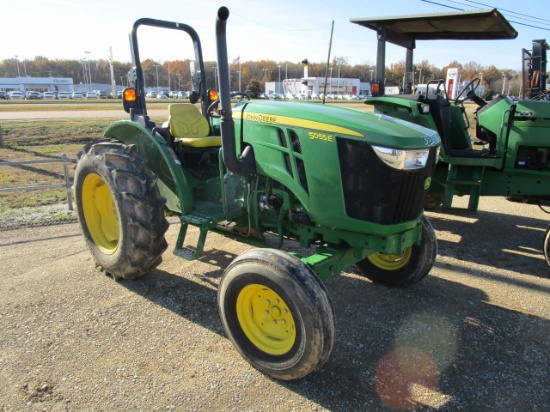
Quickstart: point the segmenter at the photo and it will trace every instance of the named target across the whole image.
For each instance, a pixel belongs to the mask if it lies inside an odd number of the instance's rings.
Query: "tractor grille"
[[[432,150],[426,168],[407,171],[399,170],[389,167],[378,158],[368,143],[341,138],[338,138],[338,146],[346,211],[349,217],[381,224],[391,224],[404,222],[416,218],[421,212],[426,192],[424,185],[425,179],[433,175],[435,150]]]
[[[287,129],[286,132],[288,135],[288,140],[290,143],[290,147],[287,141],[287,136],[283,130],[279,129],[278,132],[278,136],[281,147],[287,148],[291,147],[291,151],[285,151],[281,153],[283,157],[286,170],[291,177],[294,177],[292,166],[292,158],[296,164],[297,178],[303,189],[307,192],[309,191],[308,184],[304,162],[300,157],[295,154],[302,155],[302,149],[299,136],[293,129]]]

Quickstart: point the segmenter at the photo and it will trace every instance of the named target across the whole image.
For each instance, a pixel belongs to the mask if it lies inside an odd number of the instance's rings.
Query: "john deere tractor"
[[[123,105],[131,119],[113,122],[104,132],[105,138],[85,147],[78,161],[74,185],[78,215],[83,234],[97,265],[116,279],[133,279],[155,271],[166,248],[166,210],[181,217],[181,225],[173,253],[186,259],[199,259],[205,252],[206,235],[211,231],[260,247],[242,253],[225,270],[218,289],[218,309],[225,331],[241,355],[256,368],[273,377],[285,380],[298,379],[319,368],[331,354],[336,331],[332,303],[322,281],[353,264],[364,277],[385,285],[408,286],[426,277],[436,259],[437,245],[433,229],[422,210],[436,164],[440,141],[437,132],[382,115],[316,104],[269,101],[250,101],[241,92],[231,96],[225,32],[229,11],[224,6],[217,11],[216,30],[220,93],[207,89],[200,40],[194,29],[186,24],[144,18],[135,22],[130,35],[134,66],[130,74],[130,87],[123,91]],[[143,70],[140,63],[137,33],[143,25],[180,32],[193,43],[195,66],[190,102],[170,104],[167,122],[157,125],[147,114]],[[301,257],[283,251],[290,240],[315,253]],[[200,229],[196,246],[185,243],[189,225]]]
[[[491,101],[485,101],[475,93],[482,79],[474,77],[453,99],[443,80],[431,80],[420,90],[415,91],[409,77],[404,80],[404,93],[397,95],[385,95],[384,90],[385,45],[389,42],[406,48],[405,72],[411,73],[413,69],[413,52],[417,40],[483,40],[512,39],[517,36],[517,32],[497,9],[461,12],[439,13],[424,15],[388,16],[378,18],[352,19],[352,22],[376,31],[378,40],[377,63],[373,97],[364,102],[374,106],[375,112],[408,121],[438,131],[442,141],[440,160],[436,168],[428,199],[432,205],[437,204],[450,211],[456,209],[451,205],[455,196],[469,196],[468,210],[477,211],[480,196],[504,196],[510,199],[546,200],[550,198],[550,103],[545,100],[515,100],[503,94],[496,95]],[[524,63],[532,96],[545,99],[544,87],[541,79],[546,79],[546,51],[548,47],[545,41],[536,41],[533,53],[524,53]],[[475,136],[470,136],[468,130],[470,125],[463,104],[464,100],[472,100],[477,106]],[[550,229],[544,239],[543,249],[546,260],[550,265]],[[471,50],[475,57],[475,46]]]

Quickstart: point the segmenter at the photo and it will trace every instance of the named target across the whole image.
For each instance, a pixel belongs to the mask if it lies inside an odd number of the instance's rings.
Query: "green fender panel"
[[[149,167],[159,178],[157,185],[162,195],[166,200],[166,206],[171,210],[183,214],[191,212],[193,205],[193,201],[191,189],[188,180],[184,174],[180,164],[171,148],[167,145],[163,139],[154,137],[148,129],[138,123],[127,120],[120,120],[109,125],[105,131],[103,136],[113,139],[118,140],[128,145],[134,145],[138,153],[146,159]]]

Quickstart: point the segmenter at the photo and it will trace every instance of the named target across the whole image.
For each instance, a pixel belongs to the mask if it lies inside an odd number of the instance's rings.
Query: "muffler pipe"
[[[224,163],[228,170],[237,175],[244,176],[250,176],[256,173],[254,154],[251,146],[246,146],[238,159],[236,149],[236,139],[233,119],[232,114],[229,75],[229,67],[227,50],[226,31],[226,23],[229,16],[229,10],[225,7],[221,7],[218,11],[216,22],[217,55],[220,104],[220,127],[222,142],[222,156]]]

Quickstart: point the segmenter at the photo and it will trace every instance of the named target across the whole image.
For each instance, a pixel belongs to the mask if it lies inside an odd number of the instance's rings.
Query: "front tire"
[[[543,243],[543,251],[545,259],[548,265],[550,265],[550,225],[546,230]]]
[[[164,201],[156,186],[156,178],[145,165],[145,161],[124,144],[104,140],[93,144],[88,144],[80,155],[75,171],[74,191],[78,219],[87,244],[97,265],[116,279],[132,279],[141,277],[160,264],[162,253],[166,250],[167,244],[164,235],[169,225],[164,214]]]
[[[390,255],[376,252],[356,264],[359,273],[376,283],[396,287],[406,287],[422,280],[429,272],[434,265],[437,254],[437,239],[433,228],[427,217],[423,216],[421,220],[422,228],[422,237],[420,245],[415,245],[406,249],[402,256]]]
[[[253,249],[238,256],[225,271],[218,290],[218,308],[225,331],[239,353],[253,366],[264,373],[277,379],[290,380],[301,378],[321,367],[329,357],[334,343],[335,323],[332,305],[325,287],[313,270],[297,258],[281,251],[273,249]]]

